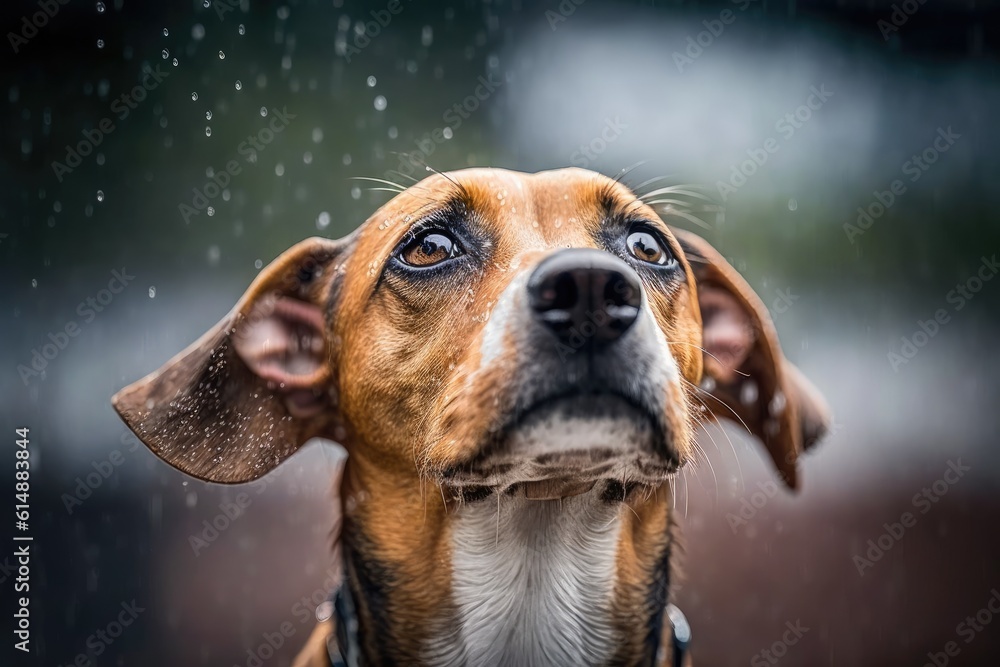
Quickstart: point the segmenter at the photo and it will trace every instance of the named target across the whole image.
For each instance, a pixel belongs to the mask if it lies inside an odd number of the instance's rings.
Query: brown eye
[[[440,231],[428,231],[419,235],[403,248],[399,255],[399,259],[405,264],[415,267],[427,267],[438,264],[446,260],[459,256],[461,252],[458,246],[451,237]]]
[[[652,233],[646,231],[638,230],[632,232],[627,238],[626,243],[630,252],[638,259],[649,263],[662,265],[668,263],[669,255],[662,247],[660,243]]]

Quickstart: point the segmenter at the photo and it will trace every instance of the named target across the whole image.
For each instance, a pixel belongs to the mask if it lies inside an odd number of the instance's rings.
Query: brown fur
[[[645,284],[651,307],[686,383],[681,395],[665,397],[665,413],[682,461],[691,457],[698,402],[705,401],[716,418],[740,417],[765,444],[787,484],[796,486],[796,456],[819,436],[827,417],[820,397],[783,357],[765,308],[738,274],[701,239],[669,228],[625,186],[590,172],[570,169],[531,175],[482,168],[431,177],[410,187],[376,212],[353,236],[339,242],[315,238],[297,245],[264,270],[231,314],[193,346],[170,361],[164,369],[124,389],[113,400],[117,410],[139,437],[167,462],[198,478],[229,483],[251,480],[269,471],[310,437],[321,436],[342,442],[350,454],[341,488],[348,573],[354,581],[374,576],[378,596],[355,583],[367,659],[416,665],[424,639],[456,621],[450,594],[450,516],[458,503],[440,480],[444,471],[469,462],[511,401],[517,365],[496,364],[480,370],[480,347],[485,321],[519,267],[530,267],[557,248],[599,246],[596,236],[608,213],[628,208],[659,228],[681,265],[686,280],[670,293]],[[670,528],[670,484],[632,494],[623,507],[613,614],[620,640],[616,664],[635,664],[650,652],[647,628],[658,632],[665,595],[654,590],[675,546]],[[494,242],[488,264],[459,282],[421,285],[382,270],[413,222],[447,204],[476,219]],[[751,353],[741,368],[759,384],[759,401],[747,407],[737,399],[740,379],[703,354],[699,287],[724,290],[749,312],[754,332]],[[304,377],[272,374],[275,359],[240,356],[242,342],[259,334],[254,323],[271,315],[275,301],[302,303],[321,312],[325,330],[317,333],[307,319],[283,321],[306,346],[323,336],[317,369]],[[296,665],[320,665],[326,630],[320,630]],[[713,397],[696,394],[704,372],[719,379]],[[780,390],[787,405],[779,416],[768,408]]]

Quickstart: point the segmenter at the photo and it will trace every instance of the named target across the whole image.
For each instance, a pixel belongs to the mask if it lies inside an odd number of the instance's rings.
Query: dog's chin
[[[588,492],[603,482],[600,491],[620,499],[636,488],[660,485],[679,469],[679,459],[659,420],[648,411],[620,397],[606,394],[583,394],[552,398],[534,405],[509,422],[471,463],[448,471],[443,482],[467,499],[499,493],[514,494],[537,500],[563,498]]]

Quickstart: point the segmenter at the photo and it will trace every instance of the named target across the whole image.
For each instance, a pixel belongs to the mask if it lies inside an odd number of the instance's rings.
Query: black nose
[[[638,275],[624,262],[610,253],[594,249],[567,249],[559,251],[543,260],[534,271],[528,282],[529,303],[538,319],[564,342],[575,348],[609,343],[619,338],[636,321],[641,303],[641,284]]]

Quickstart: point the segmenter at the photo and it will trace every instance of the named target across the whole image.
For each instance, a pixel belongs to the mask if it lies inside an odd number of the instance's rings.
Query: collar
[[[335,626],[336,638],[327,643],[329,660],[331,667],[361,667],[361,647],[358,635],[359,624],[352,594],[346,580],[331,595],[329,599],[318,607],[316,612],[318,620],[323,621],[332,619]],[[676,605],[668,604],[665,611],[671,626],[672,658],[673,667],[683,667],[691,641],[691,629],[686,617]],[[654,666],[657,660],[657,650],[653,656]]]

